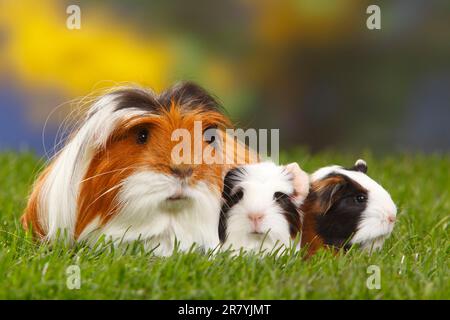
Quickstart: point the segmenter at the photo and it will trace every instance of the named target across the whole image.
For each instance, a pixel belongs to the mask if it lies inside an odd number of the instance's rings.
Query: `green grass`
[[[448,231],[450,208],[450,155],[402,155],[378,158],[369,153],[364,155],[369,165],[369,173],[390,191],[399,208],[398,222],[391,237],[387,241],[382,251],[369,255],[357,250],[336,257],[328,252],[322,252],[308,261],[301,260],[298,254],[289,254],[278,258],[253,256],[231,257],[225,253],[212,258],[196,252],[175,255],[169,258],[157,258],[136,246],[125,253],[107,250],[94,252],[85,247],[68,248],[61,244],[51,247],[34,243],[21,229],[19,218],[26,203],[26,196],[39,167],[36,157],[29,154],[0,153],[0,299],[251,299],[440,299],[450,299],[449,262],[450,239]],[[298,161],[307,172],[331,163],[351,165],[356,158],[332,153],[324,153],[312,156],[300,150],[283,155],[282,161]],[[80,265],[81,274],[81,289],[69,290],[66,285],[66,268],[74,264]],[[381,290],[369,290],[366,286],[368,265],[378,265],[381,271]]]

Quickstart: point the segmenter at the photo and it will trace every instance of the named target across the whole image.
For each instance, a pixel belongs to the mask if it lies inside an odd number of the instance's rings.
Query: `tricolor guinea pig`
[[[160,94],[141,88],[120,88],[99,98],[90,108],[82,123],[40,176],[34,186],[22,220],[25,229],[32,227],[35,234],[43,240],[54,240],[61,231],[72,241],[94,242],[102,235],[116,242],[128,242],[140,239],[158,255],[169,255],[172,251],[177,240],[179,249],[186,250],[194,243],[204,248],[213,248],[219,244],[217,229],[221,204],[221,195],[224,175],[230,166],[220,163],[206,164],[201,161],[182,162],[174,161],[174,148],[180,142],[173,139],[174,132],[189,135],[188,148],[182,151],[190,154],[200,138],[200,146],[214,152],[213,138],[216,131],[220,136],[230,124],[215,99],[193,83],[181,83]],[[200,137],[196,137],[196,124],[201,124]],[[204,133],[208,129],[210,139],[204,139]]]
[[[348,249],[352,244],[358,244],[363,248],[371,250],[381,248],[385,240],[392,232],[396,218],[397,209],[390,195],[383,187],[368,176],[366,163],[362,160],[358,160],[352,168],[346,169],[340,166],[330,166],[322,168],[313,173],[310,178],[310,192],[301,207],[303,215],[302,238],[302,246],[308,246],[310,255],[323,246]]]
[[[289,247],[300,231],[301,217],[298,208],[307,195],[309,188],[309,176],[295,163],[284,166],[278,166],[271,162],[262,162],[255,164],[251,164],[235,168],[228,172],[224,181],[223,201],[219,226],[219,236],[224,249],[240,250],[257,252],[264,251],[269,252],[281,246]]]

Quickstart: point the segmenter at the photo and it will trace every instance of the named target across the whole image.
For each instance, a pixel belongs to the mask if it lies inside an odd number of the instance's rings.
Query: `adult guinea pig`
[[[348,249],[352,244],[358,244],[363,248],[371,250],[381,248],[385,239],[389,236],[393,229],[396,218],[397,208],[388,192],[379,184],[367,175],[367,166],[364,160],[358,160],[352,168],[346,169],[340,166],[330,166],[322,168],[313,173],[310,178],[310,192],[301,207],[303,215],[302,238],[302,246],[309,246],[308,251],[310,255],[314,253],[320,248],[325,246]]]
[[[204,248],[216,247],[219,243],[217,228],[221,203],[221,196],[224,174],[230,167],[221,163],[206,164],[200,160],[187,163],[175,161],[173,153],[179,143],[174,139],[174,133],[183,134],[187,133],[190,138],[185,142],[215,151],[212,137],[222,136],[229,122],[222,112],[216,100],[195,84],[181,83],[160,94],[141,88],[120,88],[99,98],[90,108],[85,118],[66,144],[40,176],[34,186],[22,220],[25,229],[32,226],[33,232],[43,240],[54,240],[60,232],[67,235],[70,241],[81,241],[94,242],[102,235],[116,242],[128,242],[141,239],[149,249],[155,248],[155,254],[168,255],[173,251],[175,240],[181,250],[189,249],[194,242]],[[201,124],[200,137],[196,137],[196,124]],[[188,155],[192,151],[190,147],[182,151]],[[210,139],[203,139],[207,129]]]
[[[229,249],[249,251],[270,251],[281,246],[289,247],[295,237],[300,233],[301,218],[298,208],[306,197],[309,189],[309,176],[295,163],[284,166],[278,166],[271,162],[262,162],[255,164],[251,164],[235,168],[229,171],[224,179],[223,203],[220,217],[219,230],[219,236],[224,249]]]

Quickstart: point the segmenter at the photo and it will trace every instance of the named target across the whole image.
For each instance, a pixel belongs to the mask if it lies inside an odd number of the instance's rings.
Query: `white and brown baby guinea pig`
[[[309,256],[322,247],[328,247],[348,249],[352,244],[357,244],[368,250],[381,248],[385,240],[392,232],[396,218],[397,209],[390,195],[383,187],[368,176],[366,161],[358,160],[352,168],[346,169],[340,166],[330,166],[322,168],[313,173],[310,178],[310,191],[301,208],[303,215],[302,238],[302,246],[308,246]]]
[[[222,196],[223,202],[219,225],[219,236],[224,249],[240,250],[257,252],[262,251],[269,252],[281,246],[289,247],[295,237],[300,233],[301,219],[298,208],[306,197],[309,189],[309,176],[295,163],[284,166],[278,166],[271,162],[262,162],[255,164],[241,166],[229,171],[224,180],[224,190]]]
[[[119,88],[100,97],[90,108],[77,130],[73,132],[63,148],[52,160],[34,185],[22,222],[25,228],[32,228],[35,235],[42,240],[54,240],[60,234],[66,234],[70,241],[94,242],[102,236],[116,242],[128,242],[140,239],[150,249],[156,248],[155,253],[161,255],[171,255],[176,240],[180,250],[189,249],[194,243],[204,248],[213,248],[219,245],[218,226],[223,178],[229,167],[220,163],[175,163],[172,152],[179,141],[173,139],[173,132],[188,132],[191,145],[199,143],[202,148],[215,147],[208,139],[202,139],[206,129],[221,133],[229,126],[229,121],[214,98],[194,83],[181,83],[159,94],[147,89],[134,87]],[[196,137],[196,123],[201,123],[200,135]]]

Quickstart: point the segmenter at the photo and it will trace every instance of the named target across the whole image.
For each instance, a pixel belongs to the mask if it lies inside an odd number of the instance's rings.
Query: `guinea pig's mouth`
[[[171,202],[176,202],[180,201],[187,200],[190,198],[187,194],[186,191],[181,188],[168,197],[167,196],[166,201]]]
[[[248,233],[249,237],[257,240],[261,240],[268,237],[269,232],[256,231],[252,231]]]
[[[185,195],[177,194],[175,194],[171,196],[166,199],[168,201],[178,201],[190,199]]]
[[[172,213],[179,212],[180,210],[184,210],[192,207],[193,203],[193,197],[188,195],[187,193],[181,190],[182,191],[178,191],[167,197],[165,199],[161,204],[161,208],[167,211],[168,212],[174,212]]]

